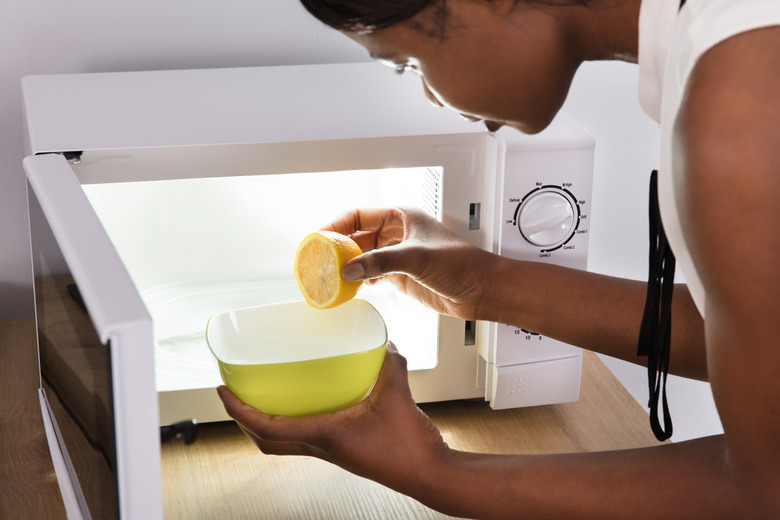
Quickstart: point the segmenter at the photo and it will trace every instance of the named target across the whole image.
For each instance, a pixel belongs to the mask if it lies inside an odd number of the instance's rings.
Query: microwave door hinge
[[[49,154],[62,155],[66,160],[70,164],[76,164],[80,163],[83,151],[66,151],[62,152],[42,152],[35,155],[45,155]]]

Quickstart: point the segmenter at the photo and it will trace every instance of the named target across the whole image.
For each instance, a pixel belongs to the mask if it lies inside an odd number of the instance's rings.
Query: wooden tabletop
[[[430,519],[448,518],[409,498],[314,458],[263,456],[232,422],[201,424],[199,440],[188,446],[177,440],[162,445],[163,496],[166,519],[254,519]],[[597,451],[657,445],[644,411],[595,355],[585,352],[580,400],[574,403],[493,412],[485,402],[467,401],[425,404],[420,406],[441,429],[444,438],[453,448],[478,452],[532,454]],[[64,510],[50,461],[36,393],[38,380],[32,321],[0,322],[0,512],[10,518],[64,518]]]
[[[435,519],[448,518],[407,497],[318,460],[309,458],[268,456],[261,454],[233,423],[202,424],[199,440],[188,447],[179,441],[165,444],[162,450],[163,488],[166,518],[208,519],[213,518],[248,519]],[[446,442],[453,448],[477,452],[532,454],[613,450],[655,445],[657,441],[650,430],[647,414],[594,354],[586,352],[584,358],[581,395],[576,403],[497,411],[492,410],[486,402],[466,401],[425,404],[419,405],[439,427]]]
[[[0,322],[0,517],[24,519],[31,518],[52,519],[65,518],[65,511],[50,456],[42,419],[38,395],[39,384],[37,350],[35,346],[34,324],[32,320]]]

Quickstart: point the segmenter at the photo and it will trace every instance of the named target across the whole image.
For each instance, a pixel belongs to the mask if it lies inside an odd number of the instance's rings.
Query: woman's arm
[[[639,329],[644,308],[647,284],[639,282],[540,263],[498,259],[486,273],[485,290],[480,319],[516,325],[596,352],[639,364],[646,364],[647,358],[636,356]],[[677,375],[704,380],[708,379],[702,319],[685,285],[676,285],[672,308],[672,337],[670,371]]]
[[[348,279],[383,279],[391,281],[402,291],[440,312],[464,319],[478,319],[514,325],[591,350],[643,365],[647,360],[636,356],[638,333],[645,300],[646,284],[537,262],[518,261],[493,254],[471,245],[419,209],[356,209],[331,224],[327,228],[353,237],[365,253],[346,265],[343,274]],[[680,285],[675,291],[673,307],[674,316],[671,373],[702,379],[707,378],[702,321],[685,287]]]
[[[676,124],[679,166],[686,174],[679,184],[678,204],[685,236],[706,292],[706,337],[710,382],[727,439],[725,450],[732,480],[764,502],[780,517],[780,304],[780,231],[777,226],[780,198],[780,25],[740,34],[710,49],[699,61],[692,74],[686,98]]]
[[[304,418],[291,418],[265,415],[242,403],[223,386],[218,389],[228,413],[262,452],[277,455],[309,455],[331,462],[357,475],[373,480],[414,498],[434,509],[457,516],[491,519],[626,519],[663,518],[667,519],[726,518],[775,519],[780,511],[776,503],[770,509],[764,495],[748,483],[735,478],[729,455],[729,443],[721,436],[643,449],[576,454],[516,456],[469,453],[451,450],[431,422],[414,404],[408,385],[404,359],[391,346],[373,392],[358,405],[343,411]]]

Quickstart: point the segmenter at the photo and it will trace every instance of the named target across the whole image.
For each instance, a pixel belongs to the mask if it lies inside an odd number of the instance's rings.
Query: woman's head
[[[560,2],[499,0],[301,0],[304,6],[323,22],[339,30],[366,48],[372,57],[400,70],[410,69],[420,74],[426,94],[433,103],[450,108],[471,119],[487,121],[490,129],[506,124],[527,133],[535,133],[545,128],[563,104],[576,69],[585,58],[580,31],[590,15],[586,0],[564,0]]]
[[[349,32],[359,32],[380,30],[408,20],[430,4],[433,0],[300,0],[304,7],[313,15],[324,23],[338,30]]]

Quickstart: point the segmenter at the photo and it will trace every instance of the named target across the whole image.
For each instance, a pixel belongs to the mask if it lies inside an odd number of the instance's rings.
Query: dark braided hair
[[[338,30],[350,32],[369,32],[384,29],[409,19],[437,0],[301,0],[302,4],[307,11],[324,23]]]
[[[441,22],[446,16],[444,5],[445,0],[300,0],[305,9],[311,14],[322,22],[338,30],[348,32],[371,32],[387,28],[410,19],[427,7],[441,2],[439,17]],[[594,0],[525,0],[534,3],[554,5],[588,5]]]

